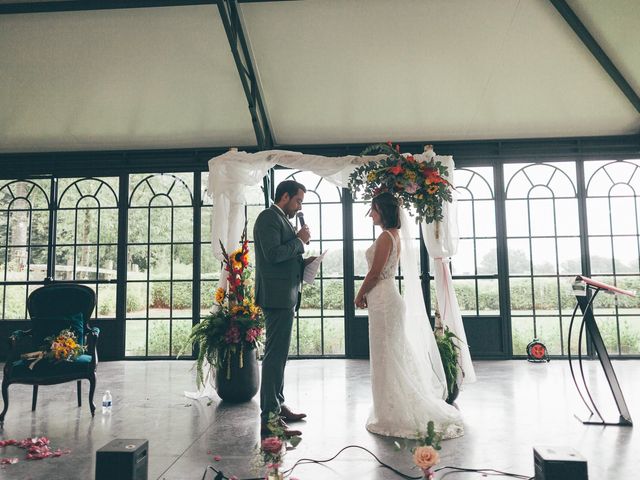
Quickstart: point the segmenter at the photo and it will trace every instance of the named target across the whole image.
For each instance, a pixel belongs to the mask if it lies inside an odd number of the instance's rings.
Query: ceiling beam
[[[0,4],[0,14],[50,13],[55,12],[83,11],[92,10],[120,9],[141,8],[169,7],[182,6],[216,4],[216,0],[53,0],[51,1],[33,1],[25,2]],[[292,0],[237,0],[241,3],[258,3],[268,1],[294,1]]]
[[[244,22],[239,8],[237,0],[218,0],[218,7],[228,40],[246,97],[259,150],[270,149],[274,144],[274,140],[268,117],[263,100],[261,86],[257,77],[251,50],[246,38]]]
[[[640,113],[640,98],[598,43],[593,37],[565,0],[549,0],[550,2],[562,16],[566,22],[573,30],[581,41],[596,59],[622,92],[635,108],[638,113]]]

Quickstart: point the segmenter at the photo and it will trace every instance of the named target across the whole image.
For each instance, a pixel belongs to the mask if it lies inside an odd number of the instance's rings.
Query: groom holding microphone
[[[276,188],[274,204],[259,214],[254,226],[255,258],[256,262],[255,295],[257,305],[261,307],[265,316],[266,338],[264,355],[262,363],[262,376],[260,394],[261,420],[261,432],[262,436],[271,434],[267,424],[271,412],[279,417],[278,421],[287,436],[302,435],[299,430],[290,429],[285,421],[293,422],[302,420],[307,415],[303,413],[293,413],[284,403],[284,372],[290,344],[294,314],[300,303],[301,293],[301,284],[304,268],[314,257],[303,259],[302,255],[310,239],[310,233],[301,212],[297,214],[302,227],[296,232],[290,221],[301,209],[306,191],[305,186],[292,180],[287,180],[280,183]]]

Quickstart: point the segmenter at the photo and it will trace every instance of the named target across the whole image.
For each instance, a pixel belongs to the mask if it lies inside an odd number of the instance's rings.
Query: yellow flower
[[[226,296],[226,293],[224,289],[222,288],[218,288],[215,293],[215,302],[218,304],[222,304]]]
[[[438,186],[436,185],[432,185],[428,187],[427,192],[429,194],[435,194],[437,192],[438,188]]]
[[[416,173],[412,171],[406,171],[405,173],[405,177],[411,181],[414,182],[416,179]]]
[[[231,312],[232,314],[245,313],[245,309],[243,305],[235,305],[231,307]]]
[[[367,181],[369,182],[373,182],[376,178],[376,174],[373,172],[369,172],[369,174],[367,176]]]

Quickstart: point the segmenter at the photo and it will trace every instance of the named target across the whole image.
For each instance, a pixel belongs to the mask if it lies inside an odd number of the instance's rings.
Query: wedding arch
[[[208,192],[213,201],[212,230],[212,248],[216,257],[222,261],[221,243],[228,250],[235,248],[241,236],[244,225],[245,188],[258,185],[271,168],[277,165],[298,170],[306,170],[320,176],[340,188],[347,188],[350,174],[360,165],[378,159],[383,156],[354,156],[331,157],[304,154],[292,151],[272,150],[250,153],[232,150],[209,160],[209,175]],[[464,375],[459,378],[459,384],[475,382],[476,378],[469,351],[461,315],[448,264],[451,256],[456,254],[458,243],[458,235],[455,194],[453,202],[443,204],[443,218],[441,222],[424,223],[420,225],[427,250],[435,265],[434,275],[437,301],[442,325],[449,328],[460,340],[455,340],[460,350],[459,364]],[[435,159],[448,168],[448,181],[453,184],[454,162],[452,156],[438,156],[432,151],[414,155],[417,161]],[[417,280],[405,283],[417,287],[421,283]],[[226,278],[221,278],[219,286],[225,286]]]

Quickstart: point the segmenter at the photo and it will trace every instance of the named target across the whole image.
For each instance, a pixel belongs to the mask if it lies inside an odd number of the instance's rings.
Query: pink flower
[[[418,190],[419,186],[417,183],[413,182],[411,182],[405,187],[405,191],[410,194],[412,194],[416,192]]]
[[[415,449],[413,457],[414,462],[420,469],[426,470],[438,463],[439,459],[439,456],[436,450],[431,446],[420,446]]]
[[[261,447],[264,452],[269,453],[275,455],[279,454],[281,451],[283,446],[283,442],[279,438],[275,437],[269,437],[262,440]]]
[[[259,337],[261,333],[261,329],[258,327],[252,327],[247,330],[245,338],[246,341],[252,343],[256,340],[257,337]]]
[[[213,457],[214,461],[219,461],[223,458],[219,455],[216,455]]]
[[[233,326],[229,328],[225,334],[225,342],[230,344],[231,343],[239,343],[240,339],[240,332],[237,326]]]

